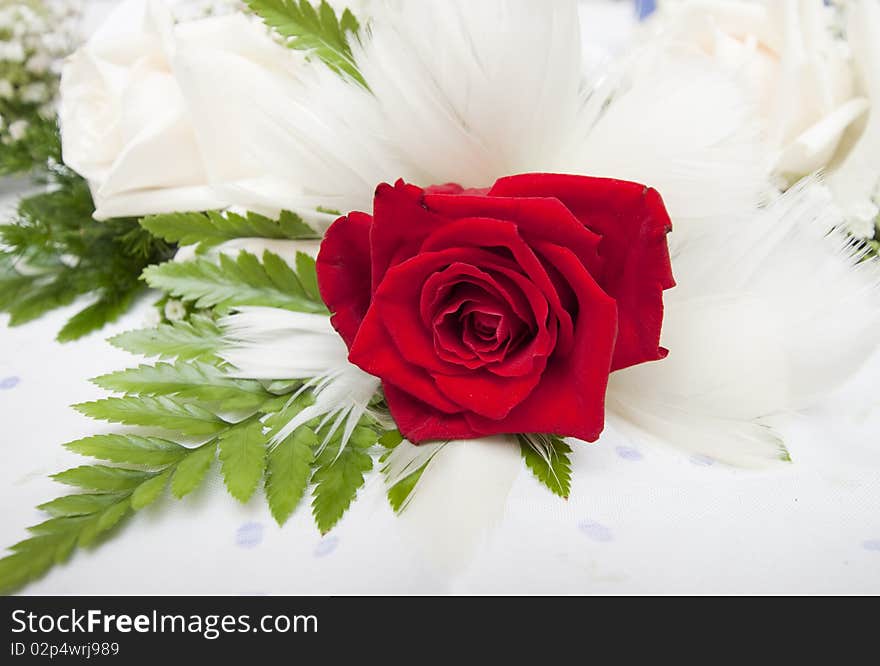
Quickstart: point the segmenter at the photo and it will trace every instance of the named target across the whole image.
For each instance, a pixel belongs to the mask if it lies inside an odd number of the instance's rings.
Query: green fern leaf
[[[241,502],[247,502],[256,490],[265,470],[267,438],[263,433],[263,424],[257,420],[252,420],[228,430],[219,436],[219,455],[224,482],[230,494]]]
[[[168,469],[138,486],[131,495],[131,506],[135,511],[140,510],[151,504],[157,500],[167,485],[172,475],[174,470]]]
[[[204,480],[216,456],[216,442],[211,442],[191,451],[177,466],[171,481],[171,491],[174,497],[181,499],[197,489]]]
[[[241,252],[236,260],[224,255],[220,255],[218,264],[206,259],[200,259],[184,262],[172,262],[150,267],[144,271],[144,276],[150,286],[167,292],[186,301],[194,301],[196,308],[218,307],[224,310],[236,306],[269,306],[310,313],[328,313],[322,302],[304,297],[298,283],[280,284],[274,281],[265,268],[255,256],[246,252]],[[283,260],[267,251],[263,258],[276,263]]]
[[[115,321],[129,309],[136,296],[144,290],[138,288],[127,291],[115,298],[104,297],[80,311],[69,320],[58,333],[57,338],[58,342],[66,342],[79,339],[93,332],[101,329],[107,324]]]
[[[154,477],[156,473],[99,465],[89,465],[70,469],[52,476],[54,480],[64,484],[94,491],[130,491],[142,483]]]
[[[54,517],[66,517],[90,515],[103,510],[127,496],[125,493],[84,493],[64,496],[36,507]]]
[[[300,240],[320,238],[318,234],[297,215],[285,210],[277,221],[254,213],[249,213],[245,216],[229,212],[187,213],[178,213],[148,216],[140,221],[141,225],[156,237],[182,245],[199,245],[199,251],[226,241],[238,238],[259,238]]]
[[[120,398],[109,398],[93,402],[79,404],[73,407],[81,413],[95,419],[135,426],[151,426],[195,437],[216,434],[225,429],[228,424],[214,414],[199,406],[179,403],[169,397],[161,396],[156,398],[127,396]]]
[[[173,365],[166,363],[147,365],[98,377],[92,382],[104,389],[129,395],[162,396],[175,396],[200,402],[220,405],[225,411],[254,410],[276,396],[267,392],[258,381],[232,379],[216,366],[194,362],[179,362]]]
[[[350,46],[349,38],[357,38],[359,27],[357,20],[348,9],[344,11],[340,20],[333,9],[326,1],[322,0],[317,11],[308,0],[245,0],[251,9],[279,34],[288,39],[288,45],[292,48],[312,53],[338,74],[346,74],[366,88],[366,83],[357,68]]]
[[[118,434],[103,434],[80,439],[65,445],[70,451],[101,460],[116,463],[156,467],[175,463],[185,456],[188,450],[178,444],[160,438]]]
[[[316,260],[310,256],[302,252],[298,252],[296,256],[296,261],[297,273],[308,297],[316,301],[322,301],[318,285],[316,265]]]
[[[58,474],[53,478],[64,483],[95,492],[64,496],[43,504],[40,508],[52,517],[28,529],[32,536],[10,547],[11,554],[0,560],[0,593],[7,594],[40,577],[53,566],[65,562],[76,547],[87,547],[115,527],[135,511],[144,508],[158,499],[170,479],[172,483],[172,492],[179,497],[186,495],[201,483],[214,457],[217,445],[213,442],[194,449],[186,449],[182,457],[159,472],[149,472],[96,465],[78,467]],[[106,451],[103,444],[94,442],[83,447]],[[117,456],[119,447],[118,443],[112,445],[111,455]]]
[[[546,435],[520,435],[519,439],[524,460],[537,479],[554,493],[565,499],[569,497],[570,492],[571,474],[570,455],[573,451],[561,437]]]
[[[293,513],[306,491],[312,471],[311,466],[314,461],[314,452],[318,446],[318,438],[312,430],[306,427],[300,427],[290,436],[269,451],[267,459],[267,469],[265,486],[267,499],[273,516],[279,525],[283,525]]]
[[[348,445],[342,450],[332,442],[319,454],[315,462],[316,468],[312,480],[315,485],[313,493],[312,511],[317,525],[322,534],[326,534],[341,518],[348,509],[364,482],[364,475],[373,469],[373,460],[367,451],[377,440],[377,434],[369,428],[358,427]]]
[[[201,316],[192,316],[189,321],[161,325],[155,328],[126,332],[112,338],[108,341],[114,346],[134,354],[165,359],[194,360],[210,363],[217,363],[217,352],[222,342],[222,331],[211,319]]]

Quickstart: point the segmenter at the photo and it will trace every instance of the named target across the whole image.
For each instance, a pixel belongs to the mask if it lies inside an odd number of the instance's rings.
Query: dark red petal
[[[497,183],[488,196],[460,195],[425,195],[424,204],[431,211],[452,219],[485,217],[514,223],[519,234],[528,246],[536,239],[553,242],[569,248],[577,255],[592,274],[598,274],[602,263],[598,252],[600,237],[583,224],[565,205],[551,195],[535,195],[515,194],[505,197],[496,192],[499,188]]]
[[[424,193],[420,188],[407,184],[400,180],[393,186],[382,184],[376,190],[374,201],[374,220],[370,238],[370,253],[372,264],[372,287],[374,292],[384,278],[388,269],[417,255],[424,240],[430,233],[448,222],[445,218],[430,212],[422,205]]]
[[[498,420],[503,419],[532,392],[541,380],[541,371],[544,367],[538,367],[533,374],[501,379],[485,370],[478,370],[467,375],[447,376],[435,374],[434,378],[437,386],[443,394],[469,411],[489,419]]]
[[[528,174],[500,179],[490,191],[491,196],[554,197],[561,201],[586,227],[600,235],[599,253],[603,260],[605,270],[595,274],[602,288],[618,301],[619,332],[612,370],[616,370],[640,363],[664,358],[667,352],[659,346],[663,312],[662,292],[675,286],[671,268],[666,236],[671,229],[671,222],[658,192],[639,184],[618,180],[578,176],[546,174]]]
[[[472,265],[456,261],[447,268],[432,275],[426,280],[420,300],[420,313],[426,326],[430,326],[433,322],[437,311],[443,309],[453,289],[462,290],[469,294],[471,290],[478,290],[496,298],[498,302],[505,302],[521,321],[534,323],[534,317],[527,298],[516,287],[516,283],[496,271],[491,275]]]
[[[510,254],[521,270],[544,295],[553,314],[559,321],[559,346],[565,350],[571,345],[572,323],[568,311],[563,306],[560,295],[546,268],[523,238],[516,223],[507,220],[473,217],[465,217],[443,226],[426,238],[421,251],[436,251],[454,247],[470,247],[500,250]],[[564,211],[561,218],[568,218],[567,224],[577,225],[577,234],[593,254],[591,259],[595,261],[596,239],[589,232],[585,234],[581,224]],[[543,221],[549,228],[554,225],[553,213],[560,213],[558,202],[551,202],[551,211],[534,211],[547,215]]]
[[[355,212],[338,220],[327,230],[318,255],[316,265],[318,284],[322,299],[332,314],[331,323],[350,348],[369,305],[371,298],[370,282],[371,278],[370,248],[369,241],[372,216]]]
[[[385,381],[383,388],[390,412],[401,434],[412,443],[418,444],[433,440],[439,441],[474,438],[481,436],[470,424],[462,413],[450,414],[439,411],[406,391],[400,389]]]
[[[462,248],[422,254],[390,269],[374,294],[370,312],[375,311],[403,358],[410,363],[421,368],[446,374],[456,374],[465,371],[438,358],[434,351],[433,333],[416,314],[420,311],[421,293],[428,277],[454,263],[468,264],[483,267],[506,276],[515,274],[515,270],[507,266],[514,264],[487,251],[469,248]],[[538,321],[546,317],[546,302],[533,286],[529,293],[524,293],[533,309],[538,308]]]
[[[493,420],[470,414],[466,417],[475,430],[485,435],[519,432],[537,432],[575,437],[588,441],[596,441],[604,426],[604,403],[617,326],[615,302],[599,287],[577,257],[569,250],[548,243],[539,249],[549,257],[573,288],[579,300],[579,312],[575,326],[575,342],[569,355],[551,358],[536,389],[503,420]]]
[[[407,362],[400,354],[396,346],[389,336],[384,324],[371,307],[363,322],[349,354],[349,360],[366,372],[398,386],[402,390],[418,396],[435,410],[446,413],[457,413],[462,409],[443,395],[437,388],[432,378],[426,371]]]

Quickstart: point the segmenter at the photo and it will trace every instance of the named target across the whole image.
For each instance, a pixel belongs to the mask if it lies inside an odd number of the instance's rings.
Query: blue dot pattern
[[[643,455],[635,448],[626,446],[617,446],[616,451],[617,455],[621,458],[628,461],[639,461],[643,459]]]
[[[657,0],[635,0],[635,4],[636,14],[639,20],[642,21],[646,19],[657,10]]]
[[[605,543],[613,541],[613,534],[610,528],[597,522],[591,521],[583,521],[578,525],[579,530],[589,539],[596,542]]]
[[[328,556],[337,548],[338,542],[338,538],[334,536],[329,536],[320,541],[314,551],[314,557],[320,558]]]
[[[7,390],[15,388],[20,382],[20,378],[15,376],[4,377],[0,382],[0,390]]]
[[[245,548],[253,548],[259,545],[263,539],[263,528],[262,524],[254,522],[249,522],[240,526],[236,532],[235,539],[236,545]]]

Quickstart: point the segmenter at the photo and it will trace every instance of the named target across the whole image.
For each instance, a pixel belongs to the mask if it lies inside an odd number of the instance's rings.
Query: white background
[[[25,590],[31,594],[225,593],[235,594],[448,593],[880,593],[880,386],[880,358],[876,358],[853,384],[810,412],[780,419],[794,463],[762,472],[732,470],[706,458],[686,456],[671,448],[634,441],[611,430],[595,445],[580,445],[575,453],[572,497],[568,502],[554,498],[523,469],[516,480],[504,514],[466,566],[450,572],[432,564],[430,538],[417,537],[387,507],[378,477],[373,477],[348,515],[330,535],[321,538],[303,504],[284,529],[273,523],[261,495],[242,507],[225,494],[213,468],[213,482],[184,501],[163,500],[136,516],[118,536],[94,551],[84,552]],[[113,333],[144,325],[150,306],[148,298],[118,324],[75,344],[54,343],[54,334],[77,308],[71,307],[23,327],[10,330],[0,318],[0,545],[9,545],[26,536],[25,527],[44,519],[34,507],[63,491],[47,475],[86,462],[59,446],[65,441],[108,430],[71,410],[69,404],[104,397],[87,379],[137,362],[103,341]],[[868,394],[875,410],[864,410],[854,398]],[[93,3],[93,20],[112,2]]]

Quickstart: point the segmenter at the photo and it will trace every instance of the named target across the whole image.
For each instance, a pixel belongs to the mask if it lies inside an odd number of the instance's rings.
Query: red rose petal
[[[511,197],[555,197],[586,226],[601,236],[599,252],[604,261],[604,271],[595,274],[602,288],[618,301],[619,333],[612,369],[616,370],[640,363],[664,358],[667,352],[659,346],[663,314],[662,291],[674,287],[666,236],[671,229],[671,223],[660,196],[656,191],[639,184],[619,180],[555,174],[529,174],[500,179],[491,190],[491,196]]]
[[[579,298],[579,313],[575,329],[575,343],[569,356],[551,358],[540,382],[529,396],[502,420],[493,420],[467,413],[466,417],[477,433],[484,436],[507,433],[534,432],[576,437],[588,441],[596,441],[604,426],[604,402],[616,334],[616,303],[598,286],[572,251],[548,243],[540,249],[547,254],[574,288]]]
[[[400,389],[388,382],[383,382],[383,388],[392,418],[403,436],[409,441],[415,444],[433,441],[468,439],[480,436],[469,423],[462,412],[451,414],[442,413],[405,390]]]
[[[350,348],[371,301],[371,268],[369,242],[372,217],[366,214],[355,212],[338,220],[327,230],[318,255],[316,265],[319,289],[322,299],[332,314],[331,323]]]

